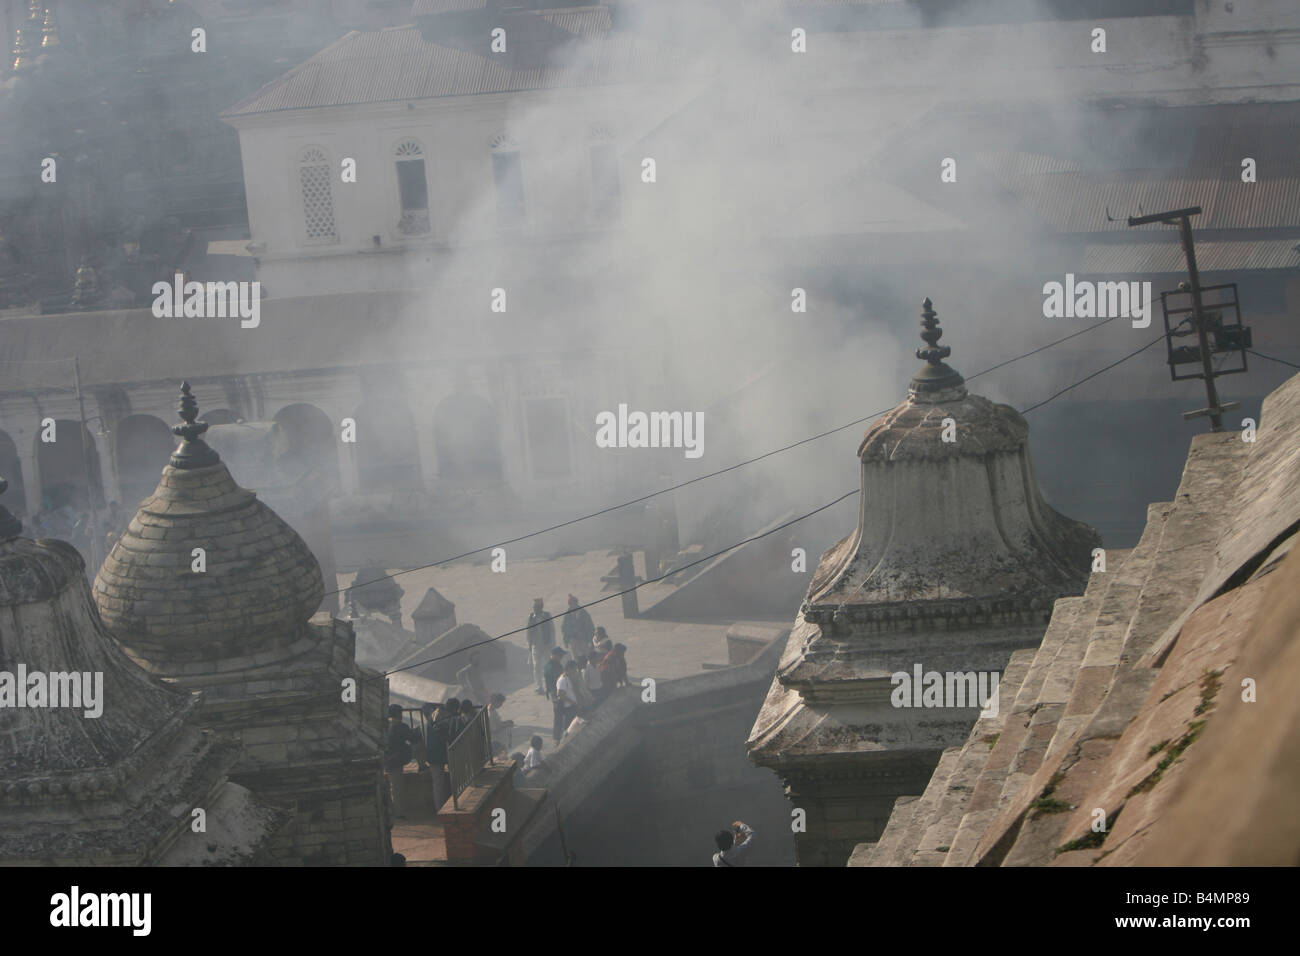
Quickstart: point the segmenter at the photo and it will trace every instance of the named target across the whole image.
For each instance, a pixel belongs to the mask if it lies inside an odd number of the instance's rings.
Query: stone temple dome
[[[923,366],[912,378],[906,400],[869,427],[860,446],[861,496],[857,527],[822,556],[747,744],[752,761],[780,774],[792,805],[806,810],[809,827],[795,838],[799,864],[844,865],[857,844],[878,840],[898,798],[923,792],[945,749],[963,743],[984,706],[999,706],[995,678],[1006,670],[1015,650],[1039,646],[1055,602],[1083,592],[1097,534],[1046,505],[1036,482],[1027,444],[1028,425],[1016,410],[969,393],[961,375],[949,366],[934,308],[927,298],[922,307]],[[935,674],[949,695],[945,700],[895,698],[905,679],[920,681]],[[986,679],[985,697],[957,690],[954,681]]]
[[[129,526],[102,565],[94,582],[95,595],[105,624],[133,654],[162,670],[226,658],[266,655],[268,660],[299,638],[324,597],[324,584],[319,564],[302,538],[252,492],[238,486],[216,452],[200,438],[208,424],[197,420],[198,406],[185,382],[178,409],[182,422],[171,430],[182,439],[152,496],[144,500]]]
[[[174,852],[189,839],[189,807],[204,806],[247,821],[245,844],[264,839],[273,818],[260,813],[242,788],[226,791],[224,774],[239,754],[237,742],[203,733],[188,722],[196,698],[165,686],[133,663],[105,631],[90,596],[81,555],[63,540],[21,538],[21,524],[0,504],[0,865],[19,863],[54,865],[113,865],[177,862]],[[205,844],[222,843],[221,850],[234,850],[224,838],[206,840],[193,861],[218,860]],[[0,494],[8,486],[0,477]]]
[[[922,338],[928,344],[916,354],[927,362],[911,381],[908,399],[870,426],[859,448],[862,487],[858,528],[826,554],[807,596],[810,607],[926,601],[954,602],[954,611],[1010,602],[1046,615],[1059,595],[1083,590],[1092,549],[1099,543],[1093,530],[1056,512],[1042,499],[1027,446],[1028,424],[1015,409],[967,392],[962,376],[944,362],[951,349],[937,344],[942,332],[929,299],[923,303]]]

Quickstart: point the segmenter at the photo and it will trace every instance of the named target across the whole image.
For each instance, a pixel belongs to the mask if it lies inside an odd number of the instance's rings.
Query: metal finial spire
[[[197,401],[192,395],[189,383],[183,381],[177,410],[182,423],[172,427],[172,432],[183,440],[171,457],[170,462],[172,467],[180,469],[191,469],[209,466],[219,462],[219,455],[200,438],[209,427],[207,422],[197,420],[199,408]]]
[[[916,351],[917,358],[925,360],[931,365],[938,365],[951,354],[951,348],[947,346],[938,346],[937,344],[943,333],[938,321],[937,314],[933,309],[931,300],[927,297],[922,302],[921,338],[926,342],[928,347]]]
[[[918,371],[911,381],[909,392],[913,400],[936,400],[944,393],[960,390],[960,394],[965,394],[963,377],[943,362],[951,353],[951,347],[937,345],[943,333],[930,298],[926,297],[922,304],[921,337],[926,344],[926,348],[916,349],[916,357],[928,363]]]
[[[7,508],[0,504],[0,540],[8,540],[19,536],[23,529],[21,521],[9,512]],[[8,489],[8,480],[0,476],[0,496]]]

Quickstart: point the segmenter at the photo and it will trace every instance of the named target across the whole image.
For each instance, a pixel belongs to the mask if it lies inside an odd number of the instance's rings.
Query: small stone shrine
[[[185,383],[178,408],[182,422],[172,430],[181,439],[154,494],[145,500],[98,572],[93,591],[105,624],[132,657],[154,674],[184,689],[204,691],[198,717],[203,725],[239,735],[244,753],[230,776],[268,802],[294,811],[294,820],[277,836],[273,851],[282,863],[314,865],[386,865],[390,858],[387,792],[382,773],[383,732],[388,682],[355,663],[355,637],[351,624],[317,611],[326,590],[319,565],[300,536],[249,491],[238,486],[220,457],[201,438],[208,424],[197,420],[198,406]]]
[[[877,840],[899,796],[922,794],[942,751],[964,740],[986,701],[974,699],[980,687],[990,690],[1014,650],[1038,646],[1057,598],[1083,592],[1097,535],[1090,528],[1060,515],[1043,501],[1027,447],[1028,425],[1016,410],[967,392],[962,376],[944,362],[950,354],[929,299],[923,303],[921,367],[910,383],[908,399],[871,425],[859,448],[861,487],[858,527],[822,556],[748,743],[751,760],[780,774],[792,806],[806,811],[806,831],[795,836],[799,864],[843,866],[857,843]]]
[[[105,631],[91,598],[81,555],[66,541],[21,537],[22,524],[0,504],[0,866],[228,865],[266,862],[266,847],[289,815],[259,803],[247,789],[228,782],[226,774],[238,757],[238,741],[199,729],[193,718],[197,699],[151,677],[129,659]],[[8,483],[0,477],[0,494]]]

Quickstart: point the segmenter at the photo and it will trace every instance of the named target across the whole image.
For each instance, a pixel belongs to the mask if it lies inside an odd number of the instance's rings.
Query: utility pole
[[[74,381],[79,413],[81,453],[86,486],[90,526],[88,534],[92,577],[99,569],[99,546],[98,541],[99,527],[94,499],[95,491],[92,480],[88,447],[89,434],[85,414],[84,403],[79,374],[79,357],[74,355]]]
[[[1225,407],[1219,404],[1214,372],[1211,364],[1208,332],[1202,303],[1201,288],[1190,224],[1190,216],[1200,214],[1203,210],[1198,206],[1188,208],[1135,217],[1128,217],[1127,224],[1131,227],[1157,222],[1178,226],[1189,273],[1194,321],[1196,328],[1207,396],[1207,408],[1186,414],[1185,417],[1194,417],[1201,414],[1208,414],[1213,432],[1222,431],[1222,413],[1232,407],[1237,407],[1237,402]]]

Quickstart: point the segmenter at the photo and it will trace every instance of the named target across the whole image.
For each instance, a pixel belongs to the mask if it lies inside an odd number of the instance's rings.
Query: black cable
[[[553,620],[582,609],[602,603],[635,591],[647,585],[659,582],[699,564],[703,563],[744,545],[748,544],[775,533],[830,508],[856,494],[860,493],[860,489],[854,489],[811,511],[791,519],[775,527],[695,560],[658,577],[643,581],[621,591],[615,592],[587,603],[570,608],[552,616]],[[530,629],[530,624],[482,641],[466,645],[453,652],[404,666],[385,673],[383,677],[440,660]]]
[[[1244,350],[1252,355],[1294,368],[1300,369],[1300,365],[1278,358],[1254,351],[1253,349]]]
[[[401,570],[361,583],[354,582],[347,588],[338,588],[326,592],[326,596],[341,593],[405,574],[449,564],[468,557],[545,534],[574,524],[637,504],[710,478],[733,471],[800,446],[862,424],[888,412],[888,408],[823,432],[775,449],[716,471],[701,475],[630,500],[547,527],[424,565]],[[1112,317],[978,372],[965,379],[970,381],[1010,364],[1048,349],[1114,321]]]
[[[1069,385],[1045,399],[1022,410],[1021,415],[1026,414],[1045,405],[1056,398],[1132,358],[1164,339],[1164,333],[1141,347],[1118,360],[1107,365]]]
[[[658,577],[640,582],[622,590],[552,615],[551,621],[566,615],[619,597],[660,581],[740,547],[773,534],[832,507],[861,491],[856,488],[831,501],[758,534],[699,558]],[[463,646],[449,653],[423,660],[363,679],[360,683],[386,679],[393,674],[445,659],[530,629],[535,625],[526,625],[490,638]],[[225,721],[222,726],[227,726],[243,720],[259,719],[267,713],[278,711],[286,705],[297,706],[327,699],[332,701],[338,699],[338,691],[332,689],[328,694],[312,695],[274,705],[266,711],[250,711]]]

